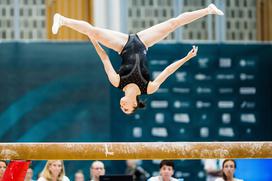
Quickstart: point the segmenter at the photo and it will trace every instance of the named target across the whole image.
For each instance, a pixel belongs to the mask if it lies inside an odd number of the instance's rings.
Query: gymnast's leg
[[[65,26],[86,35],[91,38],[94,38],[95,40],[109,48],[110,48],[120,53],[125,45],[128,39],[128,35],[120,32],[110,30],[92,26],[92,25],[85,21],[77,20],[65,17],[59,14],[55,14],[54,17],[54,22],[52,28],[52,30],[53,34],[57,34],[58,31],[61,26]]]
[[[224,13],[220,10],[213,4],[210,4],[209,6],[203,9],[198,10],[190,12],[186,12],[182,14],[175,18],[173,18],[159,24],[153,26],[145,30],[138,32],[137,34],[146,47],[147,48],[151,46],[160,41],[166,37],[172,32],[176,30],[178,28],[182,26],[190,23],[205,16],[209,14],[224,15]]]

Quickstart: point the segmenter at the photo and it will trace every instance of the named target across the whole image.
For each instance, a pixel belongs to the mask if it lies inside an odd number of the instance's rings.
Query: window
[[[7,27],[10,28],[11,26],[11,21],[9,20],[7,20]]]
[[[37,21],[35,19],[33,22],[33,28],[36,28],[37,26]]]
[[[6,32],[4,30],[2,33],[2,38],[5,39],[6,37]]]
[[[20,16],[23,16],[24,15],[23,10],[24,9],[20,8]]]
[[[14,16],[14,9],[12,7],[10,10],[10,16]]]
[[[167,17],[167,13],[165,9],[163,9],[163,17]]]
[[[239,17],[242,18],[243,18],[243,10],[239,10]]]
[[[28,11],[28,15],[31,16],[32,16],[32,9],[29,9]]]

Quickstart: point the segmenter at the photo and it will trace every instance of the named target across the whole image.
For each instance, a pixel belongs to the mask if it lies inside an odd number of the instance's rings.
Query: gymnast
[[[142,108],[145,106],[144,102],[139,100],[139,96],[143,94],[152,94],[156,92],[164,81],[180,67],[186,62],[197,55],[198,47],[194,46],[185,57],[171,64],[164,69],[154,80],[150,80],[149,71],[147,67],[147,52],[148,48],[166,37],[178,28],[182,26],[190,23],[209,14],[224,15],[222,11],[217,8],[214,4],[210,4],[208,7],[198,10],[181,14],[164,22],[158,24],[137,33],[128,35],[123,33],[97,27],[93,26],[87,22],[68,18],[56,13],[54,16],[52,30],[53,34],[56,34],[61,26],[65,26],[77,31],[88,36],[88,37],[94,46],[104,66],[104,68],[109,80],[113,86],[118,88],[126,94],[120,99],[120,106],[123,112],[127,114],[131,114],[138,108]],[[122,62],[118,72],[115,71],[110,61],[108,56],[99,43],[118,52],[122,59]]]

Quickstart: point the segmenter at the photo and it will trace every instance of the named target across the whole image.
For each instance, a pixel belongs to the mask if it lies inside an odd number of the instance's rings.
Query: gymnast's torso
[[[122,57],[122,62],[118,73],[120,77],[120,82],[118,88],[122,90],[127,85],[131,83],[132,83],[136,84],[139,88],[141,92],[141,94],[147,94],[147,89],[150,78],[149,71],[147,67],[147,57],[146,55],[147,51],[145,45],[144,45],[136,34],[130,34],[128,40],[121,53],[120,52],[121,59]]]

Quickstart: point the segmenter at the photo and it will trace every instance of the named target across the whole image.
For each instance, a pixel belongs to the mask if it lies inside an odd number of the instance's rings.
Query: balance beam
[[[272,158],[272,142],[113,142],[89,143],[79,142],[75,143],[71,142],[64,143],[49,142],[45,143],[0,143],[0,159],[5,160],[116,160],[139,159],[145,160],[162,159],[203,159],[244,158]]]

